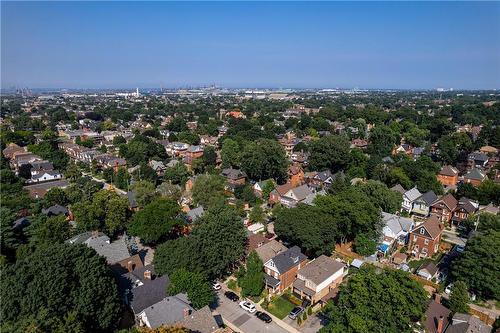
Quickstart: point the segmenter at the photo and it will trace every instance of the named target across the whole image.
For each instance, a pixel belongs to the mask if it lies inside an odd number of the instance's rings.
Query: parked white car
[[[211,284],[213,289],[217,291],[221,289],[221,285],[218,282],[214,281]]]
[[[241,301],[239,304],[240,307],[245,310],[251,313],[254,313],[256,310],[256,308],[254,304],[248,301]]]
[[[452,290],[453,286],[453,284],[449,284],[445,289],[445,292],[446,294],[450,294]]]

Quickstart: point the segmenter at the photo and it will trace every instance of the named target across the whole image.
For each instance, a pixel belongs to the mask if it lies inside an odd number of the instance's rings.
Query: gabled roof
[[[434,263],[430,262],[425,262],[427,263],[422,264],[418,271],[423,271],[427,272],[430,276],[436,276],[434,275],[438,272],[438,268]]]
[[[204,210],[203,206],[199,206],[197,207],[192,209],[188,212],[186,214],[187,218],[192,222],[196,221],[199,218],[203,215],[204,211]]]
[[[422,195],[419,190],[415,187],[405,192],[404,195],[405,196],[412,202],[418,198]]]
[[[67,215],[69,212],[67,208],[58,204],[51,206],[50,207],[46,209],[42,209],[42,213],[46,215]]]
[[[143,310],[151,328],[156,328],[165,325],[173,324],[182,320],[185,318],[185,311],[194,312],[194,308],[190,305],[186,294],[178,294],[178,295],[166,297],[160,301],[148,307]]]
[[[474,152],[468,155],[469,160],[470,159],[472,159],[476,161],[480,161],[480,162],[484,163],[488,160],[488,156],[486,154],[479,152]]]
[[[487,325],[483,322],[477,317],[467,314],[457,313],[453,316],[452,321],[444,333],[487,333],[491,332],[492,327]]]
[[[437,326],[439,318],[442,317],[443,319],[443,329],[447,326],[449,321],[448,318],[451,312],[450,310],[434,300],[430,300],[429,304],[425,313],[425,320],[424,325],[429,333],[439,333],[437,330]]]
[[[271,259],[273,261],[274,265],[280,274],[285,273],[293,267],[298,265],[304,260],[308,258],[305,255],[301,253],[301,249],[297,246],[293,246],[293,247],[277,255]]]
[[[467,213],[474,213],[477,209],[478,206],[471,200],[467,198],[464,197],[459,200],[457,209],[463,208]]]
[[[433,206],[443,203],[450,211],[454,211],[456,209],[458,202],[454,197],[454,196],[450,194],[446,194],[438,200],[436,200],[433,204]]]
[[[435,215],[431,215],[425,222],[415,228],[410,232],[416,234],[421,234],[417,231],[420,230],[423,226],[428,233],[432,239],[434,239],[438,237],[441,233],[444,228],[444,225],[440,222],[439,217]]]
[[[287,247],[274,239],[267,243],[255,249],[257,253],[261,259],[263,263],[265,263],[278,254],[283,252],[287,250]]]
[[[448,165],[444,165],[446,166],[443,166],[439,174],[446,176],[450,176],[452,177],[458,175],[458,170],[452,166]]]
[[[272,192],[276,192],[279,196],[284,196],[287,192],[293,188],[293,185],[290,183],[285,183],[285,184],[277,186]]]
[[[308,185],[305,184],[291,189],[285,194],[285,195],[289,193],[290,192],[292,192],[298,202],[303,200],[312,193],[312,192]]]
[[[222,170],[221,175],[227,178],[232,179],[236,179],[243,178],[247,177],[246,173],[240,170],[231,168],[227,168]]]
[[[421,201],[422,201],[429,206],[433,203],[438,199],[438,197],[433,191],[429,191],[425,193],[416,200]]]
[[[400,231],[409,232],[414,224],[413,220],[409,218],[403,217],[397,215],[384,212],[382,212],[382,219],[387,227],[389,227],[393,233],[397,235]]]
[[[465,175],[464,177],[467,179],[479,180],[482,181],[486,176],[483,172],[475,168],[474,168]]]
[[[396,192],[397,192],[403,195],[407,191],[401,186],[403,185],[397,184],[395,185],[389,189]]]

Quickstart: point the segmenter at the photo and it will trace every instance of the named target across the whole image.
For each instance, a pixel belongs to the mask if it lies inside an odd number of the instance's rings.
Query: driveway
[[[288,332],[273,322],[267,324],[260,320],[254,315],[240,308],[237,302],[232,302],[223,295],[224,290],[217,291],[218,303],[214,311],[222,316],[225,322],[230,322],[234,327],[238,328],[240,332],[245,333],[286,333]]]
[[[314,333],[318,332],[321,328],[327,324],[327,321],[318,314],[313,314],[312,316],[308,316],[307,320],[300,326],[298,325],[296,320],[291,320],[288,316],[283,319],[284,322],[290,325],[298,330],[303,333]]]

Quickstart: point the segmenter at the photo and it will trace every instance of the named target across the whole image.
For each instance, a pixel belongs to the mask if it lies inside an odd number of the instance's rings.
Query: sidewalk
[[[263,311],[267,313],[273,320],[275,323],[281,327],[289,332],[294,333],[300,333],[300,331],[299,331],[293,327],[282,320],[274,316],[274,315],[262,308],[260,304],[256,304],[256,307],[258,311]]]

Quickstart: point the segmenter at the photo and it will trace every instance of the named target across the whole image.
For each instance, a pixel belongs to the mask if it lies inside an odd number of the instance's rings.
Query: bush
[[[299,315],[297,318],[297,324],[300,326],[302,323],[302,319]]]
[[[310,305],[307,309],[307,313],[310,317],[313,313],[312,308]]]
[[[304,312],[303,315],[303,321],[305,322],[307,320],[308,316],[306,312]]]

